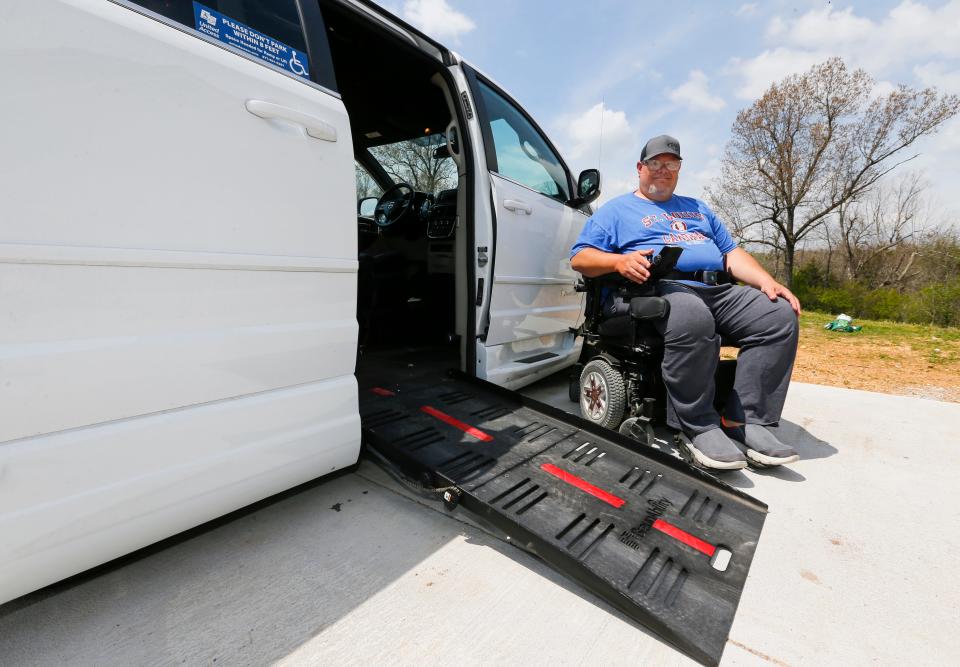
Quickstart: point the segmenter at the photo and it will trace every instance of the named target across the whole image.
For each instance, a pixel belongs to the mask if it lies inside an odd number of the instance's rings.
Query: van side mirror
[[[359,200],[357,208],[359,216],[373,218],[377,201],[378,201],[378,197],[367,197]]]
[[[577,190],[576,196],[566,203],[573,208],[578,208],[595,200],[601,193],[600,187],[601,179],[599,169],[588,169],[581,172],[578,179]]]

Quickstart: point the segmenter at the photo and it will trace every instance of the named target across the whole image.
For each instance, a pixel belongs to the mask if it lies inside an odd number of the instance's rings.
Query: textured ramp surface
[[[533,552],[687,654],[704,663],[713,665],[720,660],[767,512],[765,505],[660,451],[641,447],[632,441],[557,410],[477,380],[439,375],[361,387],[361,412],[365,442],[410,471],[429,474],[435,485],[455,485],[462,491],[461,504],[504,530],[514,542]]]

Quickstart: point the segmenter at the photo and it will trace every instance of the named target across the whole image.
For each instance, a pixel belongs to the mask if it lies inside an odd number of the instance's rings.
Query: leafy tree
[[[799,75],[791,75],[772,85],[758,100],[737,115],[723,160],[720,179],[707,193],[712,205],[733,225],[735,233],[745,241],[764,245],[782,253],[785,282],[791,285],[797,244],[824,225],[843,206],[864,197],[884,175],[915,157],[906,151],[918,138],[936,132],[943,123],[960,112],[960,97],[940,94],[934,89],[917,90],[901,85],[886,95],[874,96],[875,81],[862,69],[850,71],[840,58],[832,58]]]

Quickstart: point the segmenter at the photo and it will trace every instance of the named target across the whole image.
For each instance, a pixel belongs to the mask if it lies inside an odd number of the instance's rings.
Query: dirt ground
[[[865,328],[859,333],[841,333],[824,330],[822,325],[833,318],[819,313],[805,313],[801,320],[801,335],[797,359],[792,377],[793,381],[956,402],[960,402],[960,330],[857,320]],[[735,356],[735,350],[725,350],[724,356]]]
[[[907,345],[887,345],[861,342],[853,338],[842,338],[838,336],[827,343],[820,341],[813,342],[801,340],[793,376],[795,381],[950,401],[960,402],[960,371],[955,364],[941,365],[930,363],[927,356]]]

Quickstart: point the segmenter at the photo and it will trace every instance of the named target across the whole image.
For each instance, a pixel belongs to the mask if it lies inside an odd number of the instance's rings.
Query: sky
[[[603,200],[636,188],[635,165],[646,139],[662,133],[671,134],[680,140],[684,162],[678,194],[697,196],[719,175],[720,160],[737,112],[749,106],[772,83],[834,56],[841,56],[851,66],[864,68],[877,82],[877,94],[899,84],[960,94],[960,0],[919,0],[855,2],[760,0],[753,2],[713,0],[678,0],[666,3],[614,0],[571,2],[552,0],[382,0],[380,4],[452,49],[505,88],[538,121],[573,170],[600,166],[603,178]],[[912,147],[921,156],[901,169],[920,170],[929,183],[932,202],[946,217],[957,217],[960,205],[952,196],[960,182],[960,118],[953,118],[933,137],[922,139]]]

